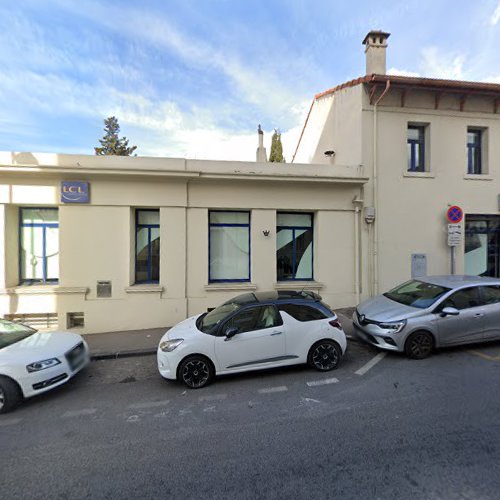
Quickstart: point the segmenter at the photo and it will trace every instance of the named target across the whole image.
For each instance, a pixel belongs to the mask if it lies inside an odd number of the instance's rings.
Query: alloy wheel
[[[5,394],[2,388],[0,386],[0,412],[3,408],[5,403]]]
[[[339,355],[337,350],[333,344],[324,342],[320,344],[316,347],[312,353],[312,361],[314,365],[318,370],[325,371],[331,370],[337,366],[339,359]]]
[[[182,378],[185,384],[192,388],[197,388],[202,387],[208,382],[210,375],[210,370],[208,364],[204,361],[197,359],[191,360],[184,364],[182,368]]]
[[[431,353],[432,347],[432,340],[428,334],[424,333],[420,333],[413,336],[410,342],[409,349],[411,354],[414,358],[421,359],[427,357]]]

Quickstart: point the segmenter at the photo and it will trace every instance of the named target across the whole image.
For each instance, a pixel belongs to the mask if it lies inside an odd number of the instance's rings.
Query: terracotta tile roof
[[[372,74],[349,81],[315,95],[315,100],[332,94],[339,90],[350,87],[356,86],[362,83],[367,83],[371,84],[391,82],[391,87],[411,87],[426,90],[458,92],[497,95],[500,99],[500,84],[493,83],[464,81],[402,76],[394,75],[382,75]]]

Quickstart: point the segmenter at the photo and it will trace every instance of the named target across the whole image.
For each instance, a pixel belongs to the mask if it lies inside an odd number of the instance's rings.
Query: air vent
[[[67,327],[68,329],[77,328],[83,328],[84,326],[84,313],[82,312],[70,312],[68,313],[67,314]]]
[[[32,327],[36,329],[50,329],[58,327],[58,320],[57,313],[31,313],[29,314],[8,314],[3,317],[8,320],[22,323]]]
[[[112,285],[111,281],[97,281],[97,297],[100,298],[108,298],[112,296]]]

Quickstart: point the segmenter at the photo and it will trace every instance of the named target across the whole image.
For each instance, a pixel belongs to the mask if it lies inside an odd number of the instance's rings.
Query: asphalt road
[[[203,390],[186,390],[180,385],[162,380],[157,374],[154,356],[93,362],[88,370],[62,388],[29,401],[16,411],[0,417],[0,494],[1,500],[39,498],[241,498],[498,499],[500,488],[500,344],[442,351],[425,361],[411,361],[397,355],[381,356],[370,347],[352,343],[341,368],[325,375],[302,367],[220,378]]]

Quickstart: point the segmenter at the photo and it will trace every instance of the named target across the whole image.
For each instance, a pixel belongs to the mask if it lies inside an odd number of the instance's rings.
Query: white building
[[[385,74],[386,33],[372,31],[365,39],[368,75],[315,96],[292,164],[266,164],[260,142],[256,163],[24,153],[0,153],[0,315],[89,333],[166,326],[218,304],[236,294],[254,290],[301,288],[317,290],[332,307],[346,307],[419,273],[444,274],[450,271],[450,250],[447,245],[445,213],[449,205],[460,205],[465,211],[465,234],[456,250],[456,271],[499,276],[500,220],[498,201],[500,165],[500,85],[390,76]]]

